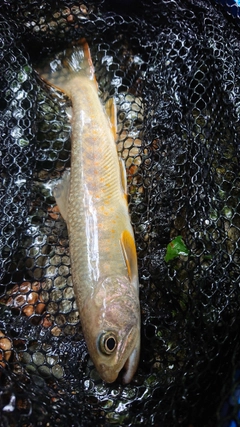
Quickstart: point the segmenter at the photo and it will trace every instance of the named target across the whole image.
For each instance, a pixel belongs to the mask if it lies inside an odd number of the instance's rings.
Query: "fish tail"
[[[67,49],[63,61],[63,65],[71,72],[80,73],[84,74],[90,78],[90,79],[94,79],[95,75],[94,74],[94,67],[92,61],[89,45],[84,37],[74,44],[72,48]]]
[[[89,76],[90,74],[92,78],[95,78],[94,69],[94,67],[92,61],[90,50],[89,46],[85,38],[83,38],[78,41],[78,44],[82,47],[84,55],[84,59],[83,61],[86,65],[86,70],[88,67]]]
[[[66,49],[62,52],[56,55],[51,61],[47,68],[43,70],[37,70],[41,76],[44,81],[62,91],[68,94],[68,86],[70,81],[76,76],[83,77],[87,78],[91,80],[98,86],[95,78],[94,69],[90,52],[89,46],[86,40],[82,38],[71,47]]]

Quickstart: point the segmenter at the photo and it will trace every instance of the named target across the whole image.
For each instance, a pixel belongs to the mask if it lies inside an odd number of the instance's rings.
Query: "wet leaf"
[[[167,251],[165,256],[164,259],[167,262],[179,256],[179,255],[188,256],[190,252],[183,241],[182,236],[178,236],[170,242],[167,247]]]

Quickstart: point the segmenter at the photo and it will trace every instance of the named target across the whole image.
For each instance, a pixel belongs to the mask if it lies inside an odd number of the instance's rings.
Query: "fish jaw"
[[[125,385],[129,383],[132,379],[137,369],[139,361],[140,353],[140,335],[139,333],[139,338],[137,341],[136,345],[127,360],[123,368],[122,379],[122,383]]]
[[[86,341],[90,356],[101,378],[108,383],[112,383],[118,378],[119,374],[124,384],[129,383],[136,371],[138,365],[140,349],[140,310],[138,293],[127,277],[114,276],[106,278],[98,283],[91,298],[87,299],[80,313],[84,336]],[[108,354],[104,352],[101,343],[104,337],[114,337],[116,345],[113,351]]]

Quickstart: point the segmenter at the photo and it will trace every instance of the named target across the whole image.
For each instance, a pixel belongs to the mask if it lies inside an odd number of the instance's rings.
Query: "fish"
[[[61,214],[67,225],[73,286],[83,332],[89,354],[101,379],[110,384],[118,379],[124,384],[128,384],[132,379],[138,367],[140,352],[140,313],[138,268],[136,247],[133,229],[131,223],[127,198],[127,177],[124,163],[118,155],[116,145],[116,106],[112,98],[103,106],[98,94],[98,89],[89,47],[85,39],[63,51],[51,65],[51,73],[41,74],[42,80],[66,94],[72,103],[71,124],[71,164],[70,171],[65,171],[60,182],[55,187],[53,193]]]

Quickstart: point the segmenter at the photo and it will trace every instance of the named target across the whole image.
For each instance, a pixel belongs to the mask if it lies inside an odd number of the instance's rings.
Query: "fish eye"
[[[111,332],[107,332],[109,333],[103,333],[100,338],[99,343],[99,348],[101,352],[107,354],[105,355],[109,355],[113,353],[117,346],[117,340],[115,334]]]

